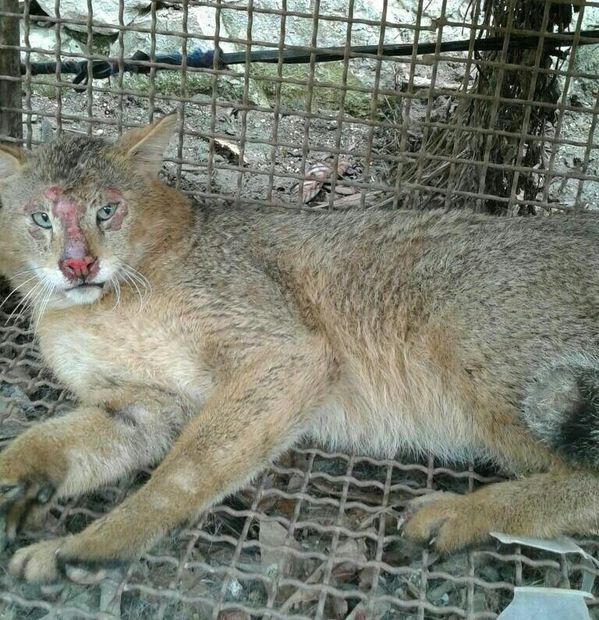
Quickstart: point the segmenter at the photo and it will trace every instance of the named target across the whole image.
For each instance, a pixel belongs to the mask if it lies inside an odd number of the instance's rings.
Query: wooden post
[[[1,76],[20,77],[20,50],[6,49],[0,49],[0,139],[7,136],[18,139],[22,139],[22,111],[15,111],[6,108],[22,108],[22,84],[18,81],[7,81]],[[20,40],[19,17],[13,16],[0,15],[0,45],[19,46]],[[19,10],[18,0],[0,0],[0,12],[4,11],[17,14]]]

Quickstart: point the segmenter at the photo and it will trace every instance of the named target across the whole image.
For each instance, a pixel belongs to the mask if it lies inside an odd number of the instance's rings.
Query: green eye
[[[45,229],[52,229],[52,224],[50,220],[49,215],[45,212],[36,212],[31,215],[33,222],[38,226]]]
[[[110,204],[102,207],[98,210],[97,214],[97,218],[98,222],[103,222],[109,220],[114,214],[118,208],[118,204]]]

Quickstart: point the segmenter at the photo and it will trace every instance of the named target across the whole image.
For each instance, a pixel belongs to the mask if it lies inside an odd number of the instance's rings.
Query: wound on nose
[[[65,245],[63,253],[64,259],[83,259],[89,255],[89,253],[85,236],[80,226],[77,209],[77,205],[73,202],[62,197],[58,197],[53,207],[53,214],[61,223],[63,228]]]

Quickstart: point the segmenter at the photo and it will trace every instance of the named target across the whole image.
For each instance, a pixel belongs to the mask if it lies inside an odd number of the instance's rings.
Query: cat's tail
[[[540,370],[528,387],[523,409],[524,421],[534,435],[549,448],[557,451],[569,462],[575,465],[599,468],[599,358],[583,355],[562,358]]]

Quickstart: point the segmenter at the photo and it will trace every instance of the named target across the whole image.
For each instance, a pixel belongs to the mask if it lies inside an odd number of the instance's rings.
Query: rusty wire
[[[472,41],[485,32],[480,1],[459,21],[442,12],[435,23],[426,16],[427,2],[416,3],[412,21],[392,21],[386,1],[378,21],[357,16],[358,1],[348,2],[346,14],[324,14],[319,0],[305,5],[286,0],[276,4],[181,0],[166,3],[180,8],[181,28],[158,28],[160,6],[151,2],[148,27],[125,24],[123,2],[114,25],[113,56],[94,47],[95,18],[65,19],[60,0],[55,0],[56,18],[32,14],[27,0],[21,17],[23,75],[0,75],[0,80],[18,83],[22,89],[23,143],[28,148],[42,141],[42,120],[56,132],[70,130],[111,137],[175,108],[179,115],[179,133],[167,155],[166,179],[199,200],[221,200],[295,208],[347,208],[339,197],[356,196],[354,207],[392,203],[400,185],[387,172],[394,167],[415,163],[416,176],[400,189],[441,194],[448,205],[454,197],[535,207],[540,211],[597,207],[592,196],[599,195],[598,140],[599,88],[596,74],[576,67],[571,56],[558,67],[540,66],[539,57],[530,71],[532,76],[556,75],[563,89],[557,102],[533,101],[534,87],[521,99],[471,93],[467,85],[479,66],[491,67],[499,74],[516,68],[504,59],[486,60],[473,52],[396,58],[373,54],[350,60],[349,48],[355,28],[378,27],[377,45],[394,36],[405,42],[442,42],[447,28],[461,28]],[[406,500],[436,488],[467,492],[496,479],[493,473],[428,461],[417,463],[327,453],[310,445],[291,452],[232,500],[216,506],[194,523],[171,535],[131,566],[110,572],[99,586],[65,585],[35,590],[0,574],[0,599],[10,617],[111,618],[329,618],[494,618],[511,599],[515,586],[537,584],[579,588],[590,584],[599,571],[581,558],[557,556],[515,545],[507,547],[491,543],[447,561],[428,550],[409,549],[396,525]],[[0,311],[0,441],[6,442],[33,424],[74,406],[69,395],[44,369],[26,318],[10,318],[10,307]],[[181,41],[183,54],[194,45],[236,45],[247,52],[254,47],[284,50],[290,19],[309,21],[312,34],[302,47],[313,52],[318,49],[318,30],[324,24],[342,24],[347,52],[336,80],[322,75],[314,61],[301,74],[288,72],[282,61],[265,75],[249,63],[229,69],[161,66],[155,60],[158,37],[171,35]],[[535,138],[525,126],[519,132],[465,125],[455,128],[457,136],[502,136],[520,143],[515,162],[492,162],[487,152],[480,160],[465,159],[456,146],[445,155],[424,150],[425,138],[450,127],[452,117],[439,114],[438,102],[444,98],[450,106],[477,98],[497,110],[503,105],[532,106],[558,113],[554,133],[543,137],[548,153],[543,165],[532,169],[523,162],[522,144]],[[55,508],[42,535],[61,535],[78,529],[120,501],[148,475],[143,472],[133,480]],[[108,82],[90,81],[79,90],[62,74],[33,76],[27,66],[40,54],[59,63],[62,58],[116,61],[121,71]],[[462,190],[454,179],[445,187],[433,187],[421,173],[430,161],[454,169],[467,163],[477,175],[479,191]],[[123,73],[124,62],[135,50],[125,48],[125,34],[134,31],[149,33],[149,74],[134,81]],[[345,172],[333,176],[313,202],[305,202],[298,190],[314,165],[323,163]],[[490,169],[515,172],[513,185],[504,197],[485,193],[484,177]],[[188,14],[195,7],[213,8],[216,27],[211,37],[195,31]],[[235,11],[248,18],[244,36],[231,36],[221,30],[223,11]],[[546,181],[534,199],[525,199],[516,192],[518,176],[533,174]],[[31,45],[31,29],[43,22],[54,35],[52,50]],[[82,51],[67,53],[64,49],[67,26],[84,27]],[[266,41],[255,36],[254,24],[264,15],[280,20]],[[351,79],[349,63],[368,63],[373,80],[364,83]],[[269,88],[269,102],[255,100],[252,89],[257,85]],[[442,77],[450,66],[463,77],[450,85]],[[583,539],[580,546],[596,557],[599,543]],[[581,2],[584,12],[596,11],[599,24],[599,2]],[[357,111],[351,97],[366,95],[369,103]],[[588,84],[584,100],[572,98],[581,84]],[[572,22],[575,33],[583,28],[583,11]],[[398,137],[395,151],[383,139],[394,132]],[[286,559],[282,565],[268,565],[273,553]],[[599,598],[590,600],[591,613],[598,618]],[[287,98],[296,89],[303,91],[298,103]],[[398,99],[402,99],[404,118],[394,113]],[[431,69],[428,79],[417,78],[422,68]],[[276,540],[273,546],[262,539],[267,531]],[[415,131],[421,141],[409,149]],[[584,129],[567,132],[568,124]]]

